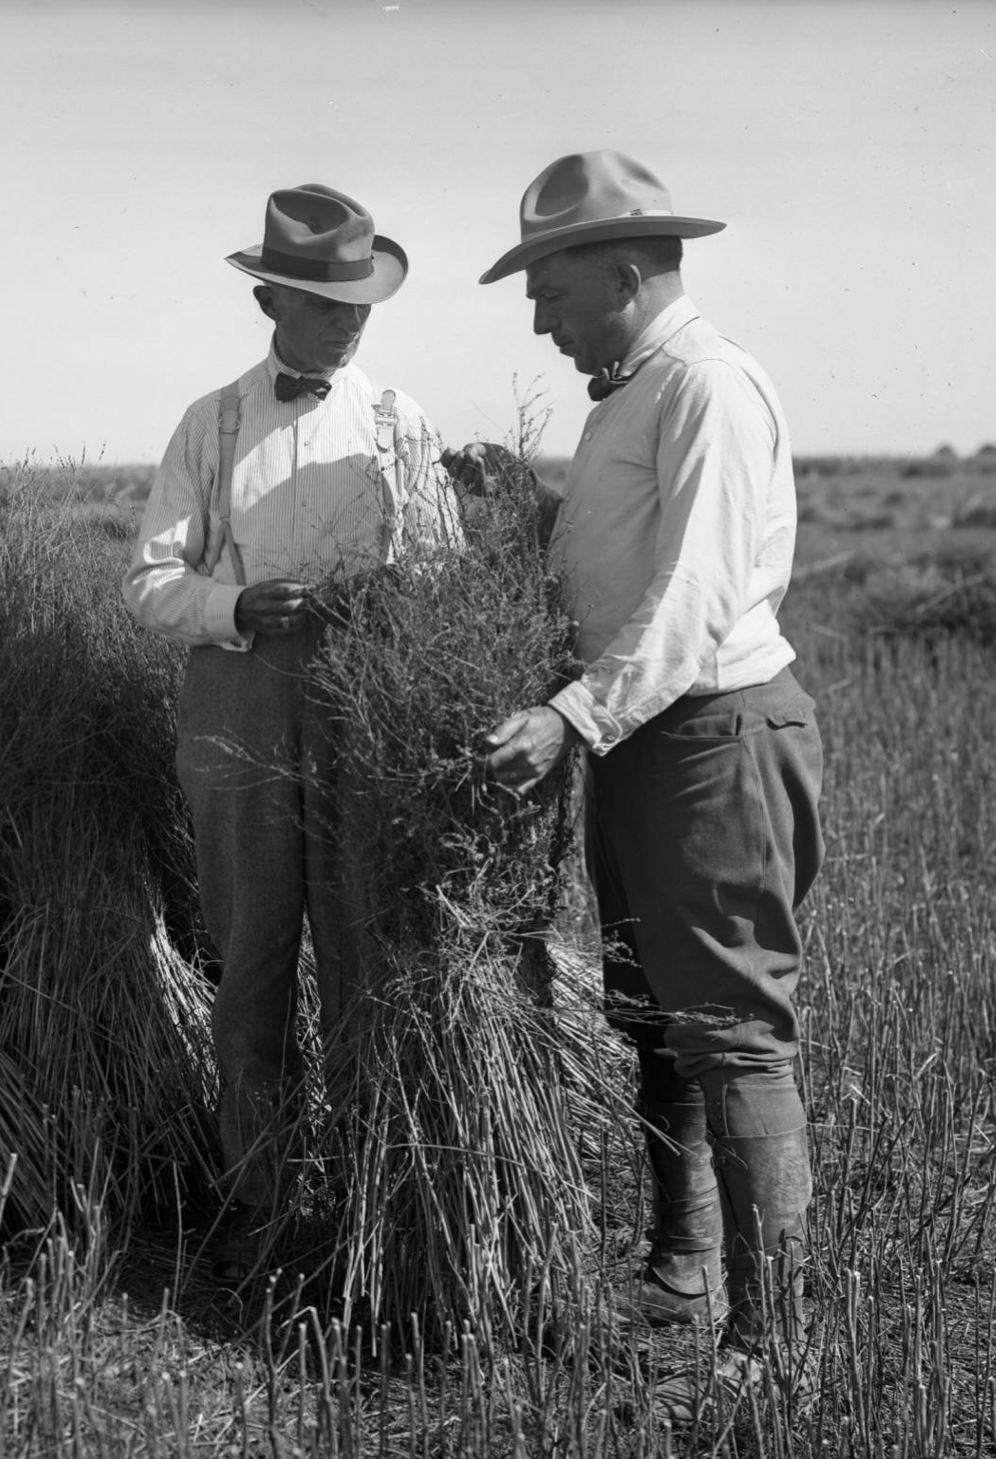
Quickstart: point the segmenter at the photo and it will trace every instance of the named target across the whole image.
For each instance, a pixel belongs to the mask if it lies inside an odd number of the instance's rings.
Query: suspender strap
[[[234,568],[236,584],[244,585],[246,581],[244,566],[239,548],[234,539],[231,527],[231,495],[235,448],[239,427],[240,404],[237,379],[222,390],[219,403],[219,470],[213,493],[220,526],[219,535],[210,552],[205,554],[204,569],[208,576],[213,574],[223,550],[227,544]]]
[[[231,495],[235,448],[239,427],[239,402],[238,380],[221,390],[219,405],[219,468],[212,495],[219,521],[219,534],[210,551],[205,553],[203,571],[208,576],[213,574],[223,550],[227,546],[234,566],[236,582],[244,586],[246,581],[243,561],[231,528]],[[381,555],[386,564],[398,557],[401,515],[400,506],[404,499],[402,462],[400,455],[400,423],[395,403],[396,391],[387,388],[374,408],[376,443],[380,459],[384,524],[381,545]]]
[[[376,441],[380,459],[384,523],[382,532],[381,557],[386,564],[395,561],[399,554],[401,517],[400,506],[404,499],[403,480],[403,468],[399,451],[400,439],[399,419],[396,407],[396,391],[387,388],[374,408]]]

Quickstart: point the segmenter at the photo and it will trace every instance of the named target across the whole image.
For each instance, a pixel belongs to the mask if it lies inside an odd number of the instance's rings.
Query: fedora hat
[[[584,243],[653,236],[702,237],[724,229],[723,222],[675,215],[667,188],[644,166],[614,149],[566,155],[552,163],[528,186],[520,206],[521,240],[480,277],[481,284],[495,282],[558,250]]]
[[[288,286],[351,304],[377,304],[392,296],[404,281],[409,263],[400,245],[375,233],[372,215],[359,203],[344,193],[317,183],[272,192],[267,203],[263,243],[228,255],[226,261],[257,279]]]

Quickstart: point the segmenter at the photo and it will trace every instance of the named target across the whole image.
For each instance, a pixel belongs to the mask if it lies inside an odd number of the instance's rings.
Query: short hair
[[[635,261],[643,264],[645,269],[652,273],[670,272],[679,268],[683,257],[682,238],[668,235],[658,235],[649,237],[629,238],[578,244],[564,250],[572,256],[589,259],[593,262],[614,264]]]

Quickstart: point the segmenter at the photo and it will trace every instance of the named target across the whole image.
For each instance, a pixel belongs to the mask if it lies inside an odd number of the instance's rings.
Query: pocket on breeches
[[[772,778],[775,782],[775,792],[770,798],[777,818],[776,833],[791,852],[794,874],[793,906],[798,907],[811,888],[826,856],[819,809],[824,764],[822,743],[813,700],[801,690],[790,703],[769,711],[766,717],[773,755]]]
[[[763,793],[754,762],[746,718],[740,711],[698,716],[658,732],[656,768],[666,800],[671,869],[677,894],[688,904],[726,916],[749,916],[753,905],[763,892],[767,861]]]

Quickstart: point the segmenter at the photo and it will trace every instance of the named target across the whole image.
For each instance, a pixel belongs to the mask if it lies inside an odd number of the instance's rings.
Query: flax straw
[[[593,1203],[582,1164],[582,1150],[616,1098],[599,1073],[594,1020],[557,1016],[557,976],[544,939],[557,911],[561,871],[572,840],[568,763],[521,801],[486,780],[482,767],[483,735],[513,710],[541,703],[572,673],[571,628],[560,605],[559,584],[547,575],[527,473],[519,468],[478,512],[466,551],[408,563],[354,595],[351,632],[331,631],[314,673],[314,689],[328,707],[336,749],[334,826],[359,922],[356,939],[367,992],[328,1053],[325,1178],[331,1206],[328,1268],[344,1320],[406,1331],[415,1313],[427,1335],[470,1321],[479,1332],[507,1332],[522,1320],[524,1272],[543,1270],[576,1287],[578,1256],[592,1232]]]
[[[0,491],[0,1069],[0,1164],[18,1155],[6,1216],[8,1224],[43,1225],[56,1204],[75,1220],[74,1188],[99,1190],[117,1243],[138,1213],[173,1204],[177,1189],[203,1187],[211,1161],[209,1124],[210,1072],[205,1050],[206,1000],[201,981],[175,948],[174,937],[191,901],[189,844],[171,766],[177,656],[129,623],[118,588],[127,548],[120,538],[52,497],[51,484],[29,466],[7,470]]]

